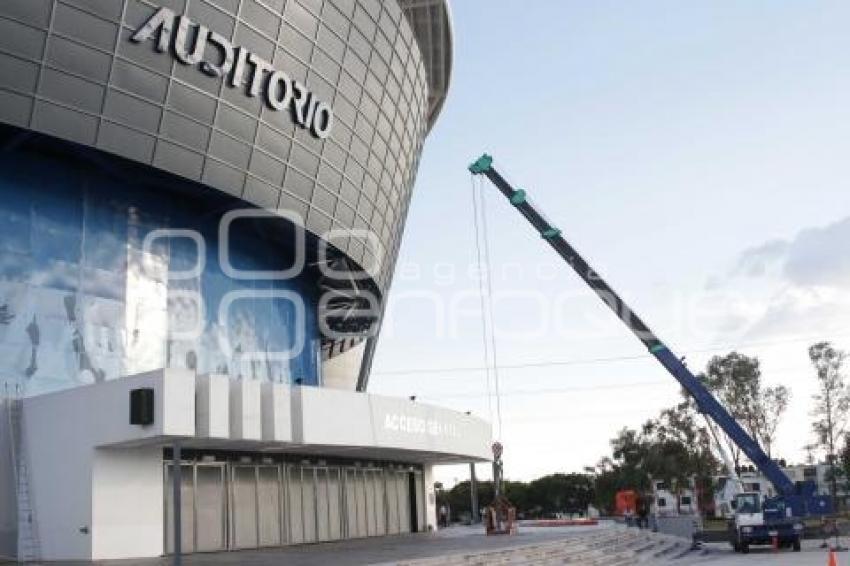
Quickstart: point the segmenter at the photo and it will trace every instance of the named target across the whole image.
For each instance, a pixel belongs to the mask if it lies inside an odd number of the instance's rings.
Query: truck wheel
[[[749,548],[749,543],[745,542],[744,542],[740,544],[741,552],[741,553],[746,554],[748,554],[750,549]]]
[[[801,543],[799,538],[794,540],[792,544],[793,550],[795,552],[800,552],[801,550]]]

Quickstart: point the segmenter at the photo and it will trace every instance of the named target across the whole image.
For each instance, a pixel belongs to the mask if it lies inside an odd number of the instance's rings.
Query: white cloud
[[[717,329],[737,326],[740,337],[750,339],[780,336],[816,336],[826,338],[846,331],[850,317],[850,257],[846,250],[850,237],[850,216],[826,226],[804,229],[791,239],[773,239],[747,249],[741,253],[729,275],[719,285],[716,277],[711,283],[741,297],[746,297],[747,309],[724,308],[725,324],[719,325]]]
[[[786,255],[790,246],[788,242],[784,240],[771,240],[760,245],[747,249],[742,253],[734,270],[732,275],[741,275],[751,277],[760,277],[766,275],[769,270],[781,262]]]
[[[824,227],[809,228],[802,231],[792,240],[773,240],[746,250],[742,253],[733,274],[751,277],[760,277],[774,273],[792,284],[803,287],[811,287],[818,286],[844,288],[850,285],[850,256],[847,252],[847,248],[850,243],[850,216]]]

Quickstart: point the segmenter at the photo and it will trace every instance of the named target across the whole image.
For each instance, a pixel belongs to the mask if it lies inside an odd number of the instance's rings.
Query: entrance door
[[[316,511],[317,537],[319,541],[326,541],[331,540],[329,506],[328,471],[327,467],[320,467],[316,469],[315,479]]]
[[[194,496],[195,510],[195,550],[199,552],[224,550],[226,546],[226,502],[225,469],[224,464],[216,464],[200,463],[195,466],[195,492]]]
[[[416,514],[418,521],[418,525],[417,532],[425,532],[427,529],[427,523],[425,497],[424,474],[420,471],[415,471],[414,474],[416,486],[415,502]]]
[[[329,530],[329,540],[337,540],[342,538],[342,526],[343,522],[342,503],[342,483],[340,477],[342,470],[339,468],[329,468],[327,482],[328,504]]]
[[[375,495],[375,504],[376,514],[375,512],[376,527],[375,534],[381,536],[387,534],[387,520],[386,495],[383,470],[377,469],[371,475],[371,480]]]
[[[384,480],[386,497],[387,519],[387,534],[396,534],[401,532],[399,508],[398,497],[398,493],[396,487],[396,474],[394,470],[386,470],[384,473]]]
[[[360,469],[356,469],[353,483],[354,487],[357,512],[356,519],[356,537],[364,537],[368,536],[367,524],[368,520],[368,516],[365,473]]]
[[[195,551],[194,537],[195,533],[194,516],[194,477],[192,464],[182,464],[181,469],[181,551],[187,553]],[[169,463],[164,466],[165,482],[165,496],[164,500],[165,510],[165,543],[166,553],[174,553],[174,526],[173,511],[174,507],[173,498],[173,465]]]
[[[304,534],[304,522],[302,504],[302,468],[298,466],[292,466],[288,468],[287,479],[288,485],[287,492],[288,496],[287,503],[289,534],[289,542],[293,544],[298,544],[305,541]]]
[[[302,469],[302,481],[301,485],[302,495],[302,506],[303,528],[304,542],[318,542],[317,527],[316,484],[315,477],[315,469],[306,467]]]
[[[345,468],[343,472],[344,513],[345,515],[345,538],[357,538],[357,507],[354,484],[354,476],[355,472],[353,468]]]
[[[230,511],[232,548],[256,548],[258,544],[257,468],[253,465],[232,465],[231,470],[231,504]]]
[[[410,532],[411,520],[409,491],[407,473],[403,471],[397,471],[392,474],[394,479],[399,515],[398,522],[402,533]]]
[[[415,533],[419,531],[418,516],[419,516],[417,504],[419,503],[419,499],[417,496],[417,484],[415,475],[412,471],[407,473],[408,487],[408,497],[410,508],[409,516],[410,522],[410,532]]]
[[[279,546],[282,540],[281,515],[282,517],[280,485],[281,487],[280,467],[272,465],[262,465],[257,468],[258,492],[258,506],[259,546]]]
[[[363,474],[365,488],[366,536],[377,536],[377,511],[375,485],[373,478],[374,474],[374,470],[366,469]]]

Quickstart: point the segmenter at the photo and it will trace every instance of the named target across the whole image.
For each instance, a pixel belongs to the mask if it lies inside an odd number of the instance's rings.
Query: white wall
[[[164,370],[25,399],[23,409],[23,436],[30,464],[30,486],[42,556],[46,560],[157,556],[162,553],[162,487],[161,454],[157,448],[104,450],[95,448],[110,443],[161,438],[168,435],[194,436],[194,374],[181,370]],[[129,424],[129,390],[148,386],[155,390],[155,419],[153,425],[144,427]],[[121,537],[109,541],[110,533]],[[154,519],[159,527],[152,529]]]
[[[261,412],[263,407],[261,381],[244,380],[230,381],[230,403],[229,407],[230,427],[230,437],[234,439],[249,440],[260,440],[262,436],[262,421]]]
[[[156,557],[163,553],[163,526],[164,508],[162,448],[154,446],[137,448],[104,448],[95,450],[92,482],[95,487],[92,496],[92,559],[96,560],[132,557]]]
[[[290,387],[284,384],[272,383],[262,383],[262,437],[264,441],[287,442],[292,442],[292,413],[291,408],[292,400]]]
[[[163,490],[162,447],[178,439],[224,449],[249,446],[257,450],[282,448],[298,453],[300,444],[324,446],[331,455],[336,447],[352,457],[359,447],[369,454],[396,453],[397,449],[422,452],[424,461],[444,461],[443,453],[452,459],[479,460],[489,457],[490,426],[480,419],[428,405],[349,391],[301,386],[286,390],[269,386],[261,388],[259,382],[229,382],[228,394],[212,395],[207,404],[209,426],[230,416],[229,438],[196,435],[196,379],[190,371],[164,370],[25,399],[23,403],[23,436],[29,459],[31,494],[44,560],[89,560],[159,556],[163,551]],[[152,426],[129,425],[129,391],[139,387],[152,387],[155,395],[155,418]],[[436,505],[433,487],[433,472],[429,465],[424,472],[427,524],[436,527]]]
[[[365,350],[366,341],[363,342],[344,352],[322,362],[322,383],[323,387],[353,391],[356,389],[356,385],[362,364]]]
[[[17,553],[17,491],[13,467],[12,454],[12,445],[13,439],[7,410],[9,405],[3,401],[0,405],[0,558],[16,557]]]
[[[292,393],[293,439],[298,443],[343,446],[369,446],[375,443],[369,416],[368,395],[361,393],[355,393],[348,391],[310,387],[294,387]]]
[[[230,381],[227,375],[201,375],[196,378],[196,402],[195,406],[196,414],[196,434],[200,437],[223,438],[230,438],[230,417],[229,413],[230,395]]]
[[[435,478],[434,477],[434,467],[431,465],[425,465],[423,468],[423,481],[425,485],[426,498],[426,527],[429,530],[438,530],[436,497],[436,491],[434,487]]]
[[[34,517],[39,535],[42,558],[48,560],[68,559],[87,560],[91,558],[91,537],[79,529],[91,529],[92,473],[93,450],[89,432],[91,420],[86,418],[87,411],[70,399],[68,406],[62,407],[36,397],[25,400],[23,433],[29,460],[31,498],[34,508]]]
[[[331,446],[393,448],[422,451],[467,457],[471,460],[486,460],[490,458],[491,426],[477,417],[422,403],[415,403],[405,399],[386,397],[355,392],[311,387],[293,387],[293,437],[296,442]]]

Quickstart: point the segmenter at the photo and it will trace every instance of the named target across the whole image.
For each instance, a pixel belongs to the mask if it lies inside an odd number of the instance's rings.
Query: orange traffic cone
[[[827,566],[838,566],[835,551],[830,549],[829,554],[828,562]]]

